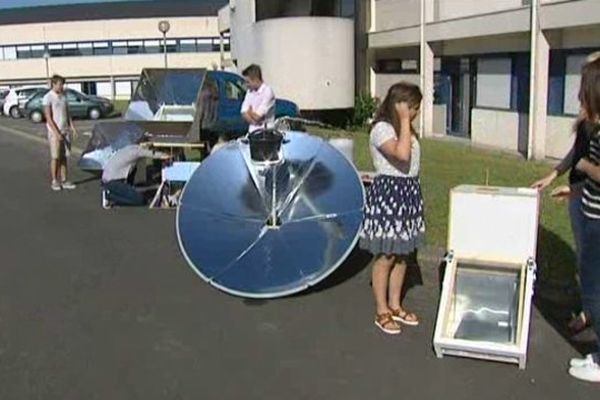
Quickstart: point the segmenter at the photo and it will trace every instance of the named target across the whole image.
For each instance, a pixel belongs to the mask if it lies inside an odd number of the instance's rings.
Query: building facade
[[[48,76],[56,73],[66,77],[70,86],[83,92],[113,98],[129,99],[142,68],[162,68],[165,63],[164,53],[166,48],[168,66],[175,68],[195,67],[216,68],[221,64],[221,59],[229,50],[228,38],[220,39],[216,13],[224,1],[170,1],[141,1],[126,3],[98,2],[87,4],[21,8],[6,10],[0,9],[0,86],[14,86],[26,84],[45,84]],[[161,20],[168,20],[170,27],[165,39],[157,27]]]
[[[228,4],[219,11],[219,32],[229,34],[231,42],[231,64],[240,70],[253,63],[258,64],[262,67],[265,79],[274,89],[276,95],[295,101],[303,111],[331,111],[352,108],[354,104],[355,86],[355,49],[354,0],[286,0],[229,0]]]
[[[477,144],[519,152],[531,158],[563,157],[573,142],[572,126],[579,109],[577,97],[581,66],[588,54],[600,48],[600,0],[369,0],[362,15],[366,23],[365,65],[363,89],[381,99],[392,83],[401,80],[410,80],[423,86],[424,93],[423,116],[423,131],[425,135],[447,135],[466,138]]]

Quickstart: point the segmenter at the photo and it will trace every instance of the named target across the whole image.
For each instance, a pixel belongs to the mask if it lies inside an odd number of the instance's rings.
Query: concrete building
[[[231,46],[231,63],[240,70],[253,63],[261,65],[265,79],[274,89],[276,95],[296,102],[303,111],[333,111],[352,108],[354,104],[355,88],[355,54],[354,0],[229,0],[228,4],[219,11],[219,32],[230,34]]]
[[[600,47],[600,0],[367,0],[361,10],[366,32],[365,45],[357,51],[365,53],[365,69],[358,74],[363,89],[381,98],[393,82],[405,79],[421,84],[424,90],[423,131],[426,136],[439,134],[468,138],[474,143],[519,152],[531,158],[562,157],[568,150],[573,140],[571,128],[579,109],[577,98],[581,66],[587,55]]]
[[[169,67],[200,67],[211,68],[220,65],[223,50],[226,57],[230,46],[226,37],[221,45],[216,15],[218,10],[227,0],[169,1],[139,1],[109,2],[96,1],[90,4],[63,5],[47,6],[35,6],[5,9],[0,3],[0,86],[12,86],[24,84],[45,84],[48,75],[56,73],[66,77],[70,86],[89,94],[95,94],[112,98],[128,99],[143,67],[164,67],[164,38],[158,27],[159,20],[167,20],[171,25],[166,37],[166,48]]]

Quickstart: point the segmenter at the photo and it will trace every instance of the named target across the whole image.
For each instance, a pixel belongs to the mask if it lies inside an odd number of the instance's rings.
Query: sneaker
[[[76,185],[73,183],[69,181],[65,181],[63,182],[62,183],[62,188],[68,190],[72,190],[76,189]]]
[[[594,356],[593,354],[589,354],[584,358],[574,358],[570,360],[570,367],[580,368],[585,366],[592,365],[595,363]]]
[[[102,206],[104,209],[108,209],[112,208],[112,204],[111,203],[108,199],[106,190],[102,190],[101,195]]]
[[[600,383],[600,367],[597,363],[593,362],[581,367],[571,367],[569,370],[569,374],[573,377],[580,380],[596,383]]]
[[[62,189],[62,188],[61,184],[57,181],[52,181],[51,185],[51,189],[54,191],[61,191]]]

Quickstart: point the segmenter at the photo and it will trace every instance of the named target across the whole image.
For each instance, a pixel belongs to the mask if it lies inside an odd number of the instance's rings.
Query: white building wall
[[[420,24],[420,4],[421,0],[373,0],[376,2],[375,25],[377,31],[382,31],[418,25]]]
[[[491,13],[519,8],[525,5],[529,5],[530,0],[437,0],[435,3],[436,8],[434,14],[436,20],[446,20]]]
[[[561,159],[566,155],[573,144],[575,137],[573,130],[573,125],[576,119],[572,117],[548,116],[547,121],[546,144],[546,156],[552,158]]]
[[[495,147],[501,149],[512,151],[518,151],[519,147],[519,115],[517,112],[482,109],[474,108],[471,114],[471,138],[472,142],[479,145]]]
[[[351,19],[320,17],[289,17],[263,20],[255,23],[255,3],[250,1],[231,1],[225,8],[230,10],[231,44],[232,59],[236,61],[239,71],[253,63],[261,65],[265,81],[273,87],[276,96],[294,101],[303,110],[325,110],[350,108],[354,106],[355,83],[354,66],[354,23]]]

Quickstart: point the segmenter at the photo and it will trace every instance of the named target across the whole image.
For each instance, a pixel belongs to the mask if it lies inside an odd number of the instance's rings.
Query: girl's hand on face
[[[411,114],[409,105],[405,102],[395,103],[395,108],[397,113],[400,118],[401,121],[410,121],[411,119]]]

